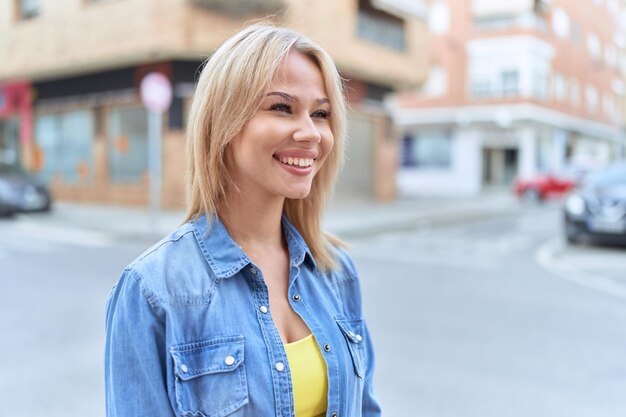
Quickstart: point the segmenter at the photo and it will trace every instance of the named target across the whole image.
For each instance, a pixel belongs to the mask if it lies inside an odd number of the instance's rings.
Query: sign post
[[[162,166],[162,114],[169,109],[172,99],[172,87],[170,81],[163,74],[156,72],[151,72],[142,79],[140,86],[140,92],[142,101],[144,105],[148,110],[148,126],[149,180],[149,201],[150,221],[153,231],[158,233],[158,221],[160,212],[161,202]]]

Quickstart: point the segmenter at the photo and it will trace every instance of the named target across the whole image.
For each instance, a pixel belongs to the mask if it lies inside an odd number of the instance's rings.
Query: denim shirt
[[[169,416],[246,417],[294,416],[292,386],[288,360],[278,331],[272,319],[268,291],[261,272],[233,240],[217,218],[212,219],[210,229],[206,216],[184,225],[154,246],[125,268],[108,301],[106,316],[105,370],[106,412],[109,417]],[[328,382],[327,417],[380,417],[380,409],[372,388],[374,360],[371,340],[362,316],[359,281],[352,261],[342,250],[336,249],[339,269],[325,273],[318,268],[306,244],[296,229],[283,216],[282,227],[288,246],[290,261],[288,295],[291,306],[311,330],[326,362]]]

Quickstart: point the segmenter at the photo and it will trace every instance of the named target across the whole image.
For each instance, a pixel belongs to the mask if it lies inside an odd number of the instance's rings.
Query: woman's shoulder
[[[170,300],[174,296],[188,297],[194,294],[202,294],[202,280],[206,281],[207,273],[207,263],[202,250],[196,238],[192,224],[186,223],[149,248],[129,264],[124,270],[123,275],[132,275],[142,288],[142,291],[162,300]]]

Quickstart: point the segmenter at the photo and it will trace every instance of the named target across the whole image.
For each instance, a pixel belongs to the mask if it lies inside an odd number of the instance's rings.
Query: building
[[[178,208],[184,205],[183,172],[184,127],[198,69],[223,40],[243,27],[245,23],[272,14],[274,20],[307,34],[327,49],[335,59],[348,87],[351,139],[349,143],[347,167],[339,185],[338,194],[392,198],[395,193],[395,174],[399,140],[381,101],[387,93],[420,84],[426,76],[426,10],[419,0],[351,0],[307,2],[292,0],[11,0],[0,2],[0,157],[7,162],[21,164],[50,184],[57,199],[104,203],[145,205],[148,200],[148,164],[147,113],[141,104],[137,89],[143,76],[152,71],[162,72],[172,82],[174,94],[172,105],[164,118],[162,163],[163,167],[162,207]]]
[[[531,176],[537,172],[562,170],[571,165],[586,169],[624,156],[624,121],[626,117],[626,0],[509,0],[434,0],[430,6],[431,53],[428,80],[419,90],[399,95],[389,103],[405,136],[398,184],[404,194],[474,195],[489,187],[509,187],[515,176]]]

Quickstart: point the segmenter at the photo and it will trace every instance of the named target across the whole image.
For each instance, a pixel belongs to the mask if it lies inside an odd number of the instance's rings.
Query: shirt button
[[[259,307],[260,312],[264,314],[266,314],[268,312],[268,308],[264,305],[263,305]]]
[[[227,356],[225,359],[225,364],[229,366],[232,366],[235,362],[235,358],[232,356]]]
[[[301,301],[300,300],[301,298],[299,294],[294,294],[292,298],[295,302]]]
[[[329,344],[325,344],[324,346],[324,350],[327,352],[330,352],[331,348]]]
[[[250,273],[254,275],[258,274],[257,273],[257,269],[254,267],[250,267],[249,270]]]
[[[359,341],[359,344],[362,340],[362,336],[358,334],[355,337],[358,343]]]
[[[332,412],[331,417],[337,417],[337,413],[333,413]]]
[[[187,373],[188,371],[188,369],[186,365],[184,364],[182,364],[180,368],[183,373]]]
[[[283,372],[285,368],[285,367],[284,363],[279,361],[275,363],[275,369],[279,372]]]

